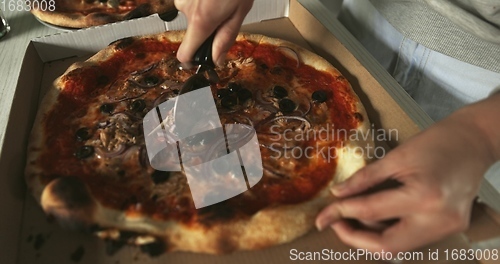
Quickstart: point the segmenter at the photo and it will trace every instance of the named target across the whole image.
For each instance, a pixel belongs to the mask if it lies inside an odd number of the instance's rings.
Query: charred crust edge
[[[127,37],[125,38],[119,39],[110,43],[109,46],[114,45],[116,50],[121,50],[128,47],[134,43],[136,39],[133,37]]]
[[[151,4],[147,3],[137,6],[137,8],[128,13],[124,18],[124,20],[129,20],[144,17],[149,15],[152,14],[152,8]]]
[[[54,217],[63,227],[73,229],[84,230],[88,228],[88,223],[92,222],[97,206],[86,185],[79,179],[75,177],[62,177],[52,181],[43,191],[41,200],[44,211],[49,215]]]

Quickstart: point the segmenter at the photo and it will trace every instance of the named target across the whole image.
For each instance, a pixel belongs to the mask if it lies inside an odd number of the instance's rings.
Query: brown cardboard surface
[[[478,204],[473,208],[472,215],[472,219],[470,224],[470,228],[465,233],[469,239],[470,242],[475,242],[487,240],[497,237],[500,237],[500,225],[498,221],[500,217],[499,215],[484,205]]]
[[[371,75],[333,35],[310,13],[296,1],[291,1],[290,15],[290,19],[296,28],[312,47],[316,53],[325,58],[341,71],[344,76],[349,80],[353,88],[363,102],[371,121],[378,126],[387,129],[396,128],[400,131],[398,141],[403,142],[413,135],[421,131],[418,127],[404,112],[401,108]],[[388,143],[393,147],[399,143],[394,141]]]
[[[43,66],[31,44],[27,50],[27,54],[22,67],[23,72],[31,72],[29,78],[23,77],[19,78],[18,83],[19,90],[14,98],[5,136],[5,142],[2,148],[0,159],[0,195],[0,208],[3,217],[0,217],[1,234],[0,239],[1,257],[2,263],[14,263],[17,256],[17,246],[19,242],[19,234],[23,217],[24,196],[25,192],[24,177],[24,149],[27,143],[28,132],[31,127],[36,112],[40,81],[42,77],[42,73],[38,70]]]
[[[9,250],[10,260],[17,259],[17,263],[118,263],[122,264],[133,263],[289,263],[294,252],[320,252],[324,250],[348,253],[351,249],[340,242],[331,230],[320,232],[314,231],[290,243],[254,252],[238,252],[223,256],[215,256],[187,253],[171,253],[153,259],[141,253],[139,249],[134,247],[125,247],[112,256],[106,254],[105,243],[90,235],[64,230],[55,224],[48,222],[40,208],[29,195],[24,195],[24,190],[18,180],[13,183],[6,177],[1,177],[0,182],[9,186],[16,185],[12,192],[0,194],[5,196],[8,203],[1,202],[3,209],[14,213],[10,219],[0,218],[2,228],[8,225],[11,229],[4,231],[11,238],[17,239],[18,243],[8,244],[9,239],[0,238],[0,245]],[[418,128],[384,89],[329,31],[322,26],[312,15],[295,1],[291,1],[290,18],[282,18],[245,26],[243,30],[253,33],[259,33],[288,40],[316,52],[334,64],[349,80],[367,108],[371,121],[378,127],[399,129],[399,142],[405,141],[420,130]],[[38,99],[38,87],[47,87],[54,78],[60,75],[74,60],[83,60],[84,58],[75,58],[43,64],[38,57],[34,48],[30,47],[27,52],[27,58],[33,58],[22,72],[38,73],[33,79],[21,78],[19,87],[36,87],[36,91],[30,91],[26,96],[18,98],[14,105],[22,114],[12,118],[5,139],[20,139],[25,147]],[[495,226],[495,222],[483,211],[475,211],[472,225],[477,228],[466,234],[470,237],[462,235],[452,236],[438,243],[428,246],[421,250],[422,259],[403,263],[429,263],[429,252],[439,251],[439,260],[431,263],[449,263],[443,254],[445,249],[469,248],[467,241],[471,238],[484,239],[480,234],[488,233],[491,229],[483,230],[486,222]],[[6,168],[15,175],[23,175],[24,159],[19,157],[11,164],[6,164],[10,161],[2,156],[0,160],[0,168]],[[19,150],[19,144],[13,143],[4,145],[3,156],[7,153],[22,157],[24,150]],[[26,114],[20,110],[26,104],[30,105]],[[361,259],[355,263],[363,263],[368,262]],[[398,142],[390,142],[393,147]],[[340,263],[354,261],[334,261]],[[324,262],[318,260],[310,262]]]

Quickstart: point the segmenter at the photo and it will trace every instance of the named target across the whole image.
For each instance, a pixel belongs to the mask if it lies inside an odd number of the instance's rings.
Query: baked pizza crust
[[[368,136],[366,141],[346,142],[337,163],[337,169],[331,180],[314,198],[299,204],[267,207],[247,219],[237,219],[208,226],[197,223],[186,224],[174,221],[158,221],[145,215],[129,214],[102,206],[90,193],[86,185],[80,180],[70,177],[61,177],[44,186],[38,177],[42,172],[34,165],[40,154],[44,144],[43,126],[44,118],[56,102],[61,88],[63,75],[56,80],[41,104],[30,139],[26,172],[26,181],[31,192],[47,214],[54,216],[63,226],[80,229],[87,229],[91,226],[103,227],[95,232],[101,238],[114,240],[120,238],[120,232],[134,233],[135,235],[127,241],[139,245],[160,243],[169,251],[187,251],[216,254],[221,254],[239,250],[254,250],[288,242],[305,234],[313,228],[315,218],[319,211],[335,199],[329,190],[334,183],[343,181],[369,162],[366,156],[356,152],[356,148],[360,147],[365,150],[367,145],[374,145]],[[279,46],[289,47],[298,53],[302,62],[317,69],[338,77],[342,74],[324,59],[307,50],[292,43],[259,35],[241,33],[236,41],[247,40]],[[86,61],[72,65],[65,74],[77,68],[93,65],[100,61],[104,61],[114,54],[114,44],[98,53]],[[369,133],[370,125],[365,109],[351,88],[349,94],[354,100],[356,110],[361,116],[357,130],[363,133]],[[167,39],[173,42],[181,42],[185,32],[174,31],[152,36],[144,36],[139,39],[153,38]]]
[[[72,28],[84,28],[103,25],[121,21],[144,17],[157,13],[161,15],[171,11],[175,11],[176,9],[174,4],[174,0],[154,0],[144,4],[139,5],[134,9],[128,12],[120,13],[114,13],[102,11],[93,12],[86,14],[76,11],[68,11],[66,12],[57,10],[51,11],[47,9],[43,10],[39,8],[31,8],[31,13],[40,20],[47,23],[58,26]]]

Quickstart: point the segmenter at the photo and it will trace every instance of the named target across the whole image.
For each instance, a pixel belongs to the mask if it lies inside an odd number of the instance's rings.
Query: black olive
[[[128,37],[126,38],[120,39],[112,42],[108,45],[112,45],[116,44],[115,48],[119,50],[121,50],[129,46],[134,43],[135,39],[132,37]],[[94,2],[91,0],[87,0],[92,2]]]
[[[221,101],[221,105],[226,108],[231,108],[237,105],[238,102],[237,97],[233,96],[226,96],[228,97],[224,97]]]
[[[74,154],[76,158],[81,159],[85,159],[93,155],[94,153],[94,148],[91,146],[84,146],[80,148],[74,153]]]
[[[166,248],[164,243],[159,241],[158,241],[151,243],[142,245],[140,246],[140,250],[144,253],[149,254],[149,256],[154,257],[156,257],[164,253],[165,253]]]
[[[284,98],[288,96],[288,92],[287,91],[284,87],[280,86],[275,86],[273,89],[273,96],[276,98],[280,99]]]
[[[166,171],[160,171],[156,170],[151,176],[154,183],[156,184],[160,184],[166,182],[170,177],[170,172]]]
[[[113,112],[114,108],[115,107],[111,104],[104,104],[100,107],[100,111],[103,113],[107,114],[111,114]]]
[[[242,86],[240,84],[236,83],[229,83],[228,86],[229,91],[234,92],[238,92],[241,88],[242,90]]]
[[[82,142],[88,140],[91,136],[88,129],[86,128],[82,128],[78,130],[77,129],[76,136],[77,141]]]
[[[293,112],[296,108],[296,105],[292,100],[288,99],[284,98],[286,99],[282,99],[279,103],[279,106],[280,110],[284,113],[289,113]]]
[[[245,88],[241,88],[237,93],[238,99],[239,97],[240,102],[244,102],[249,99],[252,98],[252,94],[251,91]]]
[[[322,90],[318,90],[313,93],[312,96],[313,101],[320,103],[326,102],[328,98],[326,91]]]
[[[228,89],[218,89],[217,92],[217,96],[220,100],[221,99],[230,95],[231,93],[232,92]]]
[[[160,83],[160,79],[157,77],[153,75],[152,75],[145,77],[143,81],[146,86],[150,87],[158,85]]]
[[[169,11],[165,13],[159,15],[161,19],[167,22],[169,22],[173,20],[178,16],[178,12],[179,12],[176,8],[175,10]]]
[[[140,99],[133,101],[131,105],[130,106],[130,110],[134,111],[135,112],[141,112],[146,108],[146,104],[144,100]]]

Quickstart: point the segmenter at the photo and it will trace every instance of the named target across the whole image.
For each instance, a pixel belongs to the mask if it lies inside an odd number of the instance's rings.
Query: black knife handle
[[[215,65],[213,61],[212,52],[212,48],[215,35],[215,32],[209,36],[196,52],[193,58],[193,64],[198,65],[202,65],[209,66],[213,68],[215,67]]]

